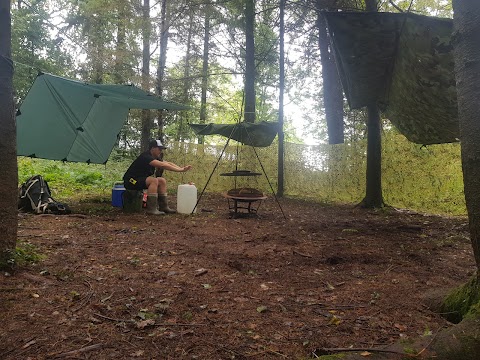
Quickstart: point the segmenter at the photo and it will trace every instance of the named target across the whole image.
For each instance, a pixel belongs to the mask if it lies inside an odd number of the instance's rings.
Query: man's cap
[[[161,149],[166,149],[166,148],[162,143],[160,140],[151,140],[149,143],[149,149],[151,149],[155,147],[159,147]]]

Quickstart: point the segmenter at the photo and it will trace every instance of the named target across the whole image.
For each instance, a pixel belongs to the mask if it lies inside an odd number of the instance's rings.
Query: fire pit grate
[[[256,215],[259,208],[263,199],[264,201],[267,197],[264,193],[256,189],[252,188],[239,188],[237,189],[232,189],[223,194],[226,199],[228,200],[229,208],[233,217],[238,217],[242,215]],[[242,210],[247,210],[243,212]]]
[[[256,189],[252,188],[240,188],[238,189],[232,189],[227,192],[227,195],[234,197],[251,198],[257,198],[265,196],[262,192]]]

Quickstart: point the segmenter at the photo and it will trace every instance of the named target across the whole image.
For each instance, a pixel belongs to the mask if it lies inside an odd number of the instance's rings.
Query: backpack
[[[51,195],[50,189],[47,182],[43,178],[41,175],[35,175],[28,179],[19,189],[18,209],[25,211],[32,211],[37,214],[70,214],[71,211],[68,205],[60,203],[54,200]]]

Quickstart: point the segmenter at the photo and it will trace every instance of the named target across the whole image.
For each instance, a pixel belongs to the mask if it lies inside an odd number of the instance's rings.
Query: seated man
[[[167,186],[165,178],[161,177],[153,177],[156,168],[178,172],[185,172],[191,169],[191,165],[181,167],[173,163],[158,159],[166,147],[162,144],[160,140],[152,140],[149,144],[149,150],[144,152],[136,158],[127,170],[123,178],[125,188],[129,190],[140,190],[147,189],[147,214],[162,215],[166,213],[174,213],[176,212],[168,207],[167,198]]]

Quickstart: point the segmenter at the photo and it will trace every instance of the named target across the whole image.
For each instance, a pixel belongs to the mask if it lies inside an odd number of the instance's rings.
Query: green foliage
[[[378,11],[394,12],[398,12],[398,9],[400,9],[404,12],[410,11],[416,13],[418,13],[429,16],[434,16],[451,18],[453,15],[452,4],[451,0],[418,0],[412,3],[411,0],[401,0],[395,2],[396,8],[392,6],[392,3],[388,2],[382,2],[382,8]]]
[[[99,203],[104,202],[109,202],[111,197],[111,190],[115,182],[121,181],[124,172],[131,162],[131,158],[123,158],[122,160],[110,161],[106,165],[75,163],[64,163],[56,161],[18,157],[19,181],[19,185],[26,181],[30,177],[38,174],[43,176],[48,183],[53,196],[56,200],[68,203],[87,200]]]
[[[439,213],[459,215],[465,214],[465,204],[463,192],[463,179],[461,168],[460,144],[452,144],[432,145],[427,147],[409,142],[402,136],[394,133],[387,133],[384,137],[383,149],[384,149],[382,168],[382,176],[385,201],[390,205],[433,213]]]
[[[14,82],[15,96],[18,103],[23,99],[33,82],[39,71],[47,72],[59,75],[66,75],[71,71],[73,59],[70,53],[66,51],[63,43],[64,39],[49,22],[50,13],[54,11],[50,6],[51,2],[39,1],[34,1],[29,4],[22,2],[13,2],[17,6],[12,6],[12,57],[16,64],[16,70],[14,74]]]
[[[100,183],[102,179],[103,181],[103,176],[101,173],[97,172],[91,172],[89,173],[81,174],[75,178],[76,182],[85,185],[92,185],[98,183]]]

